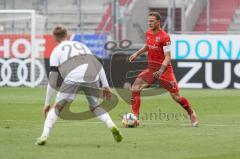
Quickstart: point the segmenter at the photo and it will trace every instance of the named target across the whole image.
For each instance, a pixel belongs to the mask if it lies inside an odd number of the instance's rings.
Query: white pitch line
[[[199,127],[203,126],[216,127],[239,127],[240,125],[240,124],[225,124],[209,123],[199,123]],[[98,121],[85,121],[79,120],[81,121],[57,121],[57,123],[60,123],[67,124],[67,125],[63,125],[65,126],[70,126],[72,125],[68,125],[69,124],[68,123],[85,124],[103,124],[102,122]],[[8,122],[25,123],[36,123],[41,124],[44,122],[42,121],[35,121],[19,120],[0,120],[0,123]],[[151,122],[145,121],[146,122],[141,122],[141,125],[175,125],[177,124],[169,123],[167,121],[155,122]],[[192,124],[188,123],[179,123],[179,125],[184,126],[188,126]],[[120,123],[120,121],[116,122],[119,123]]]

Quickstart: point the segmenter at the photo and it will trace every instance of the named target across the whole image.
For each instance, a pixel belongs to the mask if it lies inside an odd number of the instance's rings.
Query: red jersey
[[[164,30],[160,29],[157,33],[153,34],[151,30],[148,30],[146,33],[146,43],[148,50],[148,68],[154,69],[158,69],[160,68],[163,61],[165,57],[164,52],[165,51],[170,51],[171,41],[169,36]],[[169,64],[170,66],[172,65],[170,64]]]

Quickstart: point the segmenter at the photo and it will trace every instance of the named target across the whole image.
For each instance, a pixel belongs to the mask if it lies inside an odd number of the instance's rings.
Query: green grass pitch
[[[0,90],[0,159],[84,159],[82,158],[95,159],[111,158],[118,159],[153,159],[157,158],[168,159],[240,159],[240,90],[182,90],[181,94],[185,96],[190,100],[198,115],[200,124],[198,128],[192,128],[189,121],[183,111],[177,104],[173,102],[168,94],[150,97],[146,97],[142,99],[141,116],[141,126],[137,128],[122,128],[120,114],[130,111],[130,106],[121,100],[117,106],[110,113],[110,114],[119,127],[124,136],[123,142],[119,143],[115,142],[110,132],[104,124],[95,119],[80,121],[68,121],[58,120],[53,130],[46,146],[34,146],[35,139],[41,135],[44,120],[42,114],[42,106],[44,102],[45,92],[45,88],[6,88],[2,87]],[[85,100],[78,97],[71,108],[73,112],[83,111],[87,109]]]

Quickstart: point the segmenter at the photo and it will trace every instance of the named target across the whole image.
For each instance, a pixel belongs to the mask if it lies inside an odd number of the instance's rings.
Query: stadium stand
[[[239,8],[235,10],[235,14],[234,15],[231,23],[228,29],[228,31],[233,32],[231,31],[237,32],[235,31],[240,32],[240,6]]]
[[[70,0],[66,1],[60,0],[52,0],[48,1],[47,7],[46,5],[45,7],[43,1],[39,0],[34,0],[36,1],[30,0],[3,0],[0,4],[0,9],[35,9],[37,12],[37,30],[40,31],[44,30],[46,33],[50,33],[55,25],[61,24],[69,28],[70,31],[76,33],[80,32],[89,33],[94,33],[97,27],[101,21],[102,16],[108,5],[109,1],[107,0],[83,0],[79,1],[75,0]],[[15,32],[20,31],[27,27],[28,24],[24,25],[23,24],[19,25],[18,24],[14,26]],[[7,30],[12,29],[11,26],[3,26]]]
[[[112,24],[111,26],[112,22],[112,6],[110,2],[106,10],[105,11],[104,15],[102,17],[101,21],[98,25],[96,29],[96,32],[101,32],[103,30],[107,32],[109,32],[111,30]],[[120,0],[119,3],[120,6],[129,6],[132,2],[132,0]]]
[[[239,6],[240,2],[239,0],[231,0],[227,1],[227,4],[223,2],[226,2],[225,0],[211,0],[210,3],[210,31],[221,31],[225,32],[228,31],[229,26],[231,25],[230,29],[235,30],[240,28],[240,24],[237,29],[237,24],[237,16],[239,12],[235,11]],[[200,16],[198,21],[195,27],[194,31],[206,31],[206,8],[205,8]],[[236,20],[236,22],[234,23],[231,24],[234,14],[235,12],[235,16],[234,20]]]

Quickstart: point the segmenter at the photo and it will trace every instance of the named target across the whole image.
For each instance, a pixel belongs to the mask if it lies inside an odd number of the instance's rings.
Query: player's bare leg
[[[62,110],[63,107],[69,104],[71,104],[71,102],[63,102],[60,104],[61,103],[54,104],[56,105],[52,108],[50,110],[47,115],[44,125],[44,127],[42,135],[37,140],[36,145],[45,145],[49,136],[50,132],[57,120],[58,116]],[[100,120],[104,122],[109,129],[111,129],[111,131],[113,135],[116,142],[121,142],[123,137],[122,136],[116,125],[114,123],[109,115],[104,109],[97,106],[93,109],[90,110],[100,119]]]
[[[148,83],[140,78],[137,78],[134,82],[131,89],[132,91],[131,103],[132,107],[132,112],[133,112],[135,116],[139,117],[139,112],[141,101],[141,96],[140,94],[142,89],[148,86]],[[139,121],[138,119],[136,124],[137,126],[139,125]]]
[[[191,122],[193,127],[194,127],[198,126],[198,122],[197,117],[195,112],[190,105],[189,101],[184,97],[183,96],[179,96],[181,95],[177,92],[178,93],[170,93],[170,94],[174,101],[175,101],[181,105],[187,112],[190,117]]]

